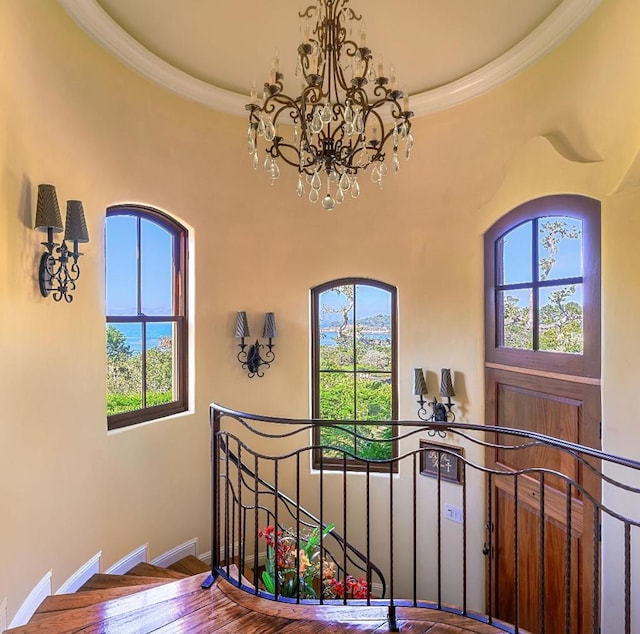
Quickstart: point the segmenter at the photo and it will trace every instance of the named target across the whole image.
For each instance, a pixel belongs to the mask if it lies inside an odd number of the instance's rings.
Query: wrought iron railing
[[[394,421],[396,456],[387,460],[365,460],[345,449],[312,445],[314,427],[337,427],[361,440],[356,422],[287,419],[245,414],[212,404],[212,572],[257,595],[286,602],[387,605],[391,631],[397,631],[396,606],[425,607],[466,616],[508,632],[601,632],[630,634],[640,632],[640,597],[632,592],[632,581],[640,576],[640,550],[631,548],[640,536],[640,462],[520,429],[461,424]],[[331,468],[313,468],[313,452],[331,451]],[[551,571],[548,562],[560,553],[563,565]],[[548,468],[550,454],[561,457],[552,463],[564,468]],[[362,462],[358,471],[349,470],[356,458]]]

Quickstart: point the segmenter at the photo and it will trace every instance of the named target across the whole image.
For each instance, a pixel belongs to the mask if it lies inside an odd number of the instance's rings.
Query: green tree
[[[576,285],[568,285],[549,293],[548,300],[540,307],[539,318],[539,341],[538,348],[542,350],[573,353],[583,352],[583,307],[577,302],[571,300],[576,291]],[[503,307],[504,345],[509,348],[533,349],[531,305],[520,306],[520,299],[512,295],[505,294]],[[553,218],[540,221],[539,226],[540,245],[547,251],[546,257],[539,257],[539,278],[541,282],[548,279],[556,263],[562,240],[566,239],[573,240],[581,238],[581,230],[576,227],[570,227],[564,219]]]
[[[131,356],[132,352],[130,346],[127,345],[125,334],[114,326],[109,324],[106,331],[106,350],[108,358],[114,358],[121,355],[126,356]]]

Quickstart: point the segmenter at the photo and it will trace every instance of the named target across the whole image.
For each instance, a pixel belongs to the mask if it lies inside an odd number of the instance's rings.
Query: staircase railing
[[[215,404],[211,406],[212,441],[212,576],[220,575],[251,593],[267,598],[298,603],[386,605],[391,631],[397,631],[396,607],[425,607],[466,616],[508,632],[523,632],[519,601],[528,588],[520,587],[518,576],[525,528],[518,525],[520,508],[536,509],[541,519],[537,528],[538,563],[534,573],[540,588],[536,630],[544,633],[548,596],[554,587],[564,594],[564,621],[555,631],[640,632],[640,598],[631,591],[632,580],[640,575],[640,549],[631,550],[640,535],[640,462],[521,429],[463,424],[400,421],[372,423],[276,418],[242,413]],[[396,442],[397,450],[389,460],[360,460],[358,472],[348,469],[356,457],[346,449],[312,444],[312,431],[318,427],[337,428],[363,441],[358,426],[394,425],[394,438],[377,441],[366,436],[367,442]],[[507,554],[515,560],[515,580],[498,579],[500,572],[494,534],[499,495],[512,496],[513,549]],[[575,629],[574,564],[584,567],[585,560],[591,562],[589,582],[593,598],[587,629]],[[545,566],[545,548],[564,547],[565,565],[558,578],[550,575]],[[503,467],[499,460],[485,466],[486,448],[503,455],[515,453],[524,456],[517,469]],[[545,522],[564,524],[567,543],[553,545],[545,534]],[[556,451],[567,471],[547,469],[535,461]],[[496,618],[497,608],[506,598],[495,596],[508,586],[509,622]],[[572,541],[580,533],[589,557],[580,560]],[[324,468],[322,454],[331,450],[331,468]],[[583,524],[593,520],[594,531],[581,533]],[[566,504],[558,509],[558,492],[565,494]],[[447,437],[446,444],[433,442],[435,435]],[[321,456],[318,468],[313,468],[313,454]]]

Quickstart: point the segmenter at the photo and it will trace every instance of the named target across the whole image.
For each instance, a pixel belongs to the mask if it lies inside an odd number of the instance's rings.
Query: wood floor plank
[[[200,589],[200,585],[207,578],[207,572],[199,575],[190,576],[180,580],[159,585],[148,590],[102,603],[59,613],[54,613],[47,619],[9,630],[10,634],[31,634],[35,632],[39,634],[70,634],[80,631],[84,628],[100,623],[108,617],[113,617],[134,612],[141,607],[156,606],[156,610],[161,613],[163,603],[177,597],[189,594]],[[120,634],[124,634],[126,630],[121,630]]]
[[[142,562],[137,564],[126,573],[126,575],[149,577],[169,578],[178,579],[189,576],[192,573],[185,573],[160,567],[146,562]]]
[[[211,600],[209,605],[199,610],[195,611],[187,617],[166,625],[156,630],[153,634],[212,634],[222,627],[241,618],[250,613],[247,609],[228,601],[227,597],[219,592],[215,591],[209,593]]]
[[[166,583],[158,579],[156,583],[99,590],[72,593],[68,594],[54,595],[45,598],[32,617],[31,616],[30,622],[50,616],[52,613],[85,607],[125,596]]]
[[[148,577],[98,573],[93,575],[86,583],[77,590],[77,592],[82,592],[98,590],[103,590],[111,588],[121,587],[142,586],[151,584],[155,585],[167,583],[174,581],[170,578]]]
[[[250,634],[277,634],[283,627],[290,622],[285,619],[260,614],[250,613],[213,631],[217,634],[236,634],[240,632]]]
[[[107,615],[99,621],[75,631],[79,634],[128,634],[146,634],[156,631],[167,623],[174,622],[186,617],[194,611],[208,606],[211,602],[211,598],[208,593],[196,588],[192,593],[176,597],[163,602],[160,606],[154,604],[141,607],[131,611],[112,616]]]
[[[189,555],[185,557],[167,567],[167,569],[183,573],[188,575],[192,575],[211,571],[211,566],[192,555]]]

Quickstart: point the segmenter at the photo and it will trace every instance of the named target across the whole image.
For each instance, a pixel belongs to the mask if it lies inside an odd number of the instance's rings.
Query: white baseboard
[[[0,633],[7,629],[7,598],[5,597],[0,605]]]
[[[139,563],[148,562],[148,543],[133,550],[111,566],[104,572],[107,574],[124,574]]]
[[[190,555],[197,556],[198,548],[198,538],[195,538],[173,548],[154,559],[149,563],[162,567],[167,567],[186,556]]]
[[[100,551],[90,559],[71,575],[58,589],[55,594],[62,594],[73,593],[85,583],[88,581],[91,576],[100,572],[100,561],[102,552]]]
[[[36,585],[22,604],[10,624],[10,628],[22,626],[26,624],[32,616],[38,607],[46,597],[52,595],[52,587],[51,583],[52,571],[50,570]]]
[[[382,584],[372,582],[371,585],[371,594],[375,597],[382,597],[382,594],[383,588]]]
[[[211,550],[201,554],[197,557],[206,564],[211,565],[212,555]],[[252,550],[251,555],[245,555],[245,565],[249,567],[253,567],[254,561],[254,555]],[[263,565],[266,558],[266,551],[258,553],[258,564],[259,566]],[[225,552],[224,548],[221,548],[220,553],[220,560],[223,560],[225,556]],[[233,552],[237,553],[239,546],[237,543],[234,546],[234,550]]]

